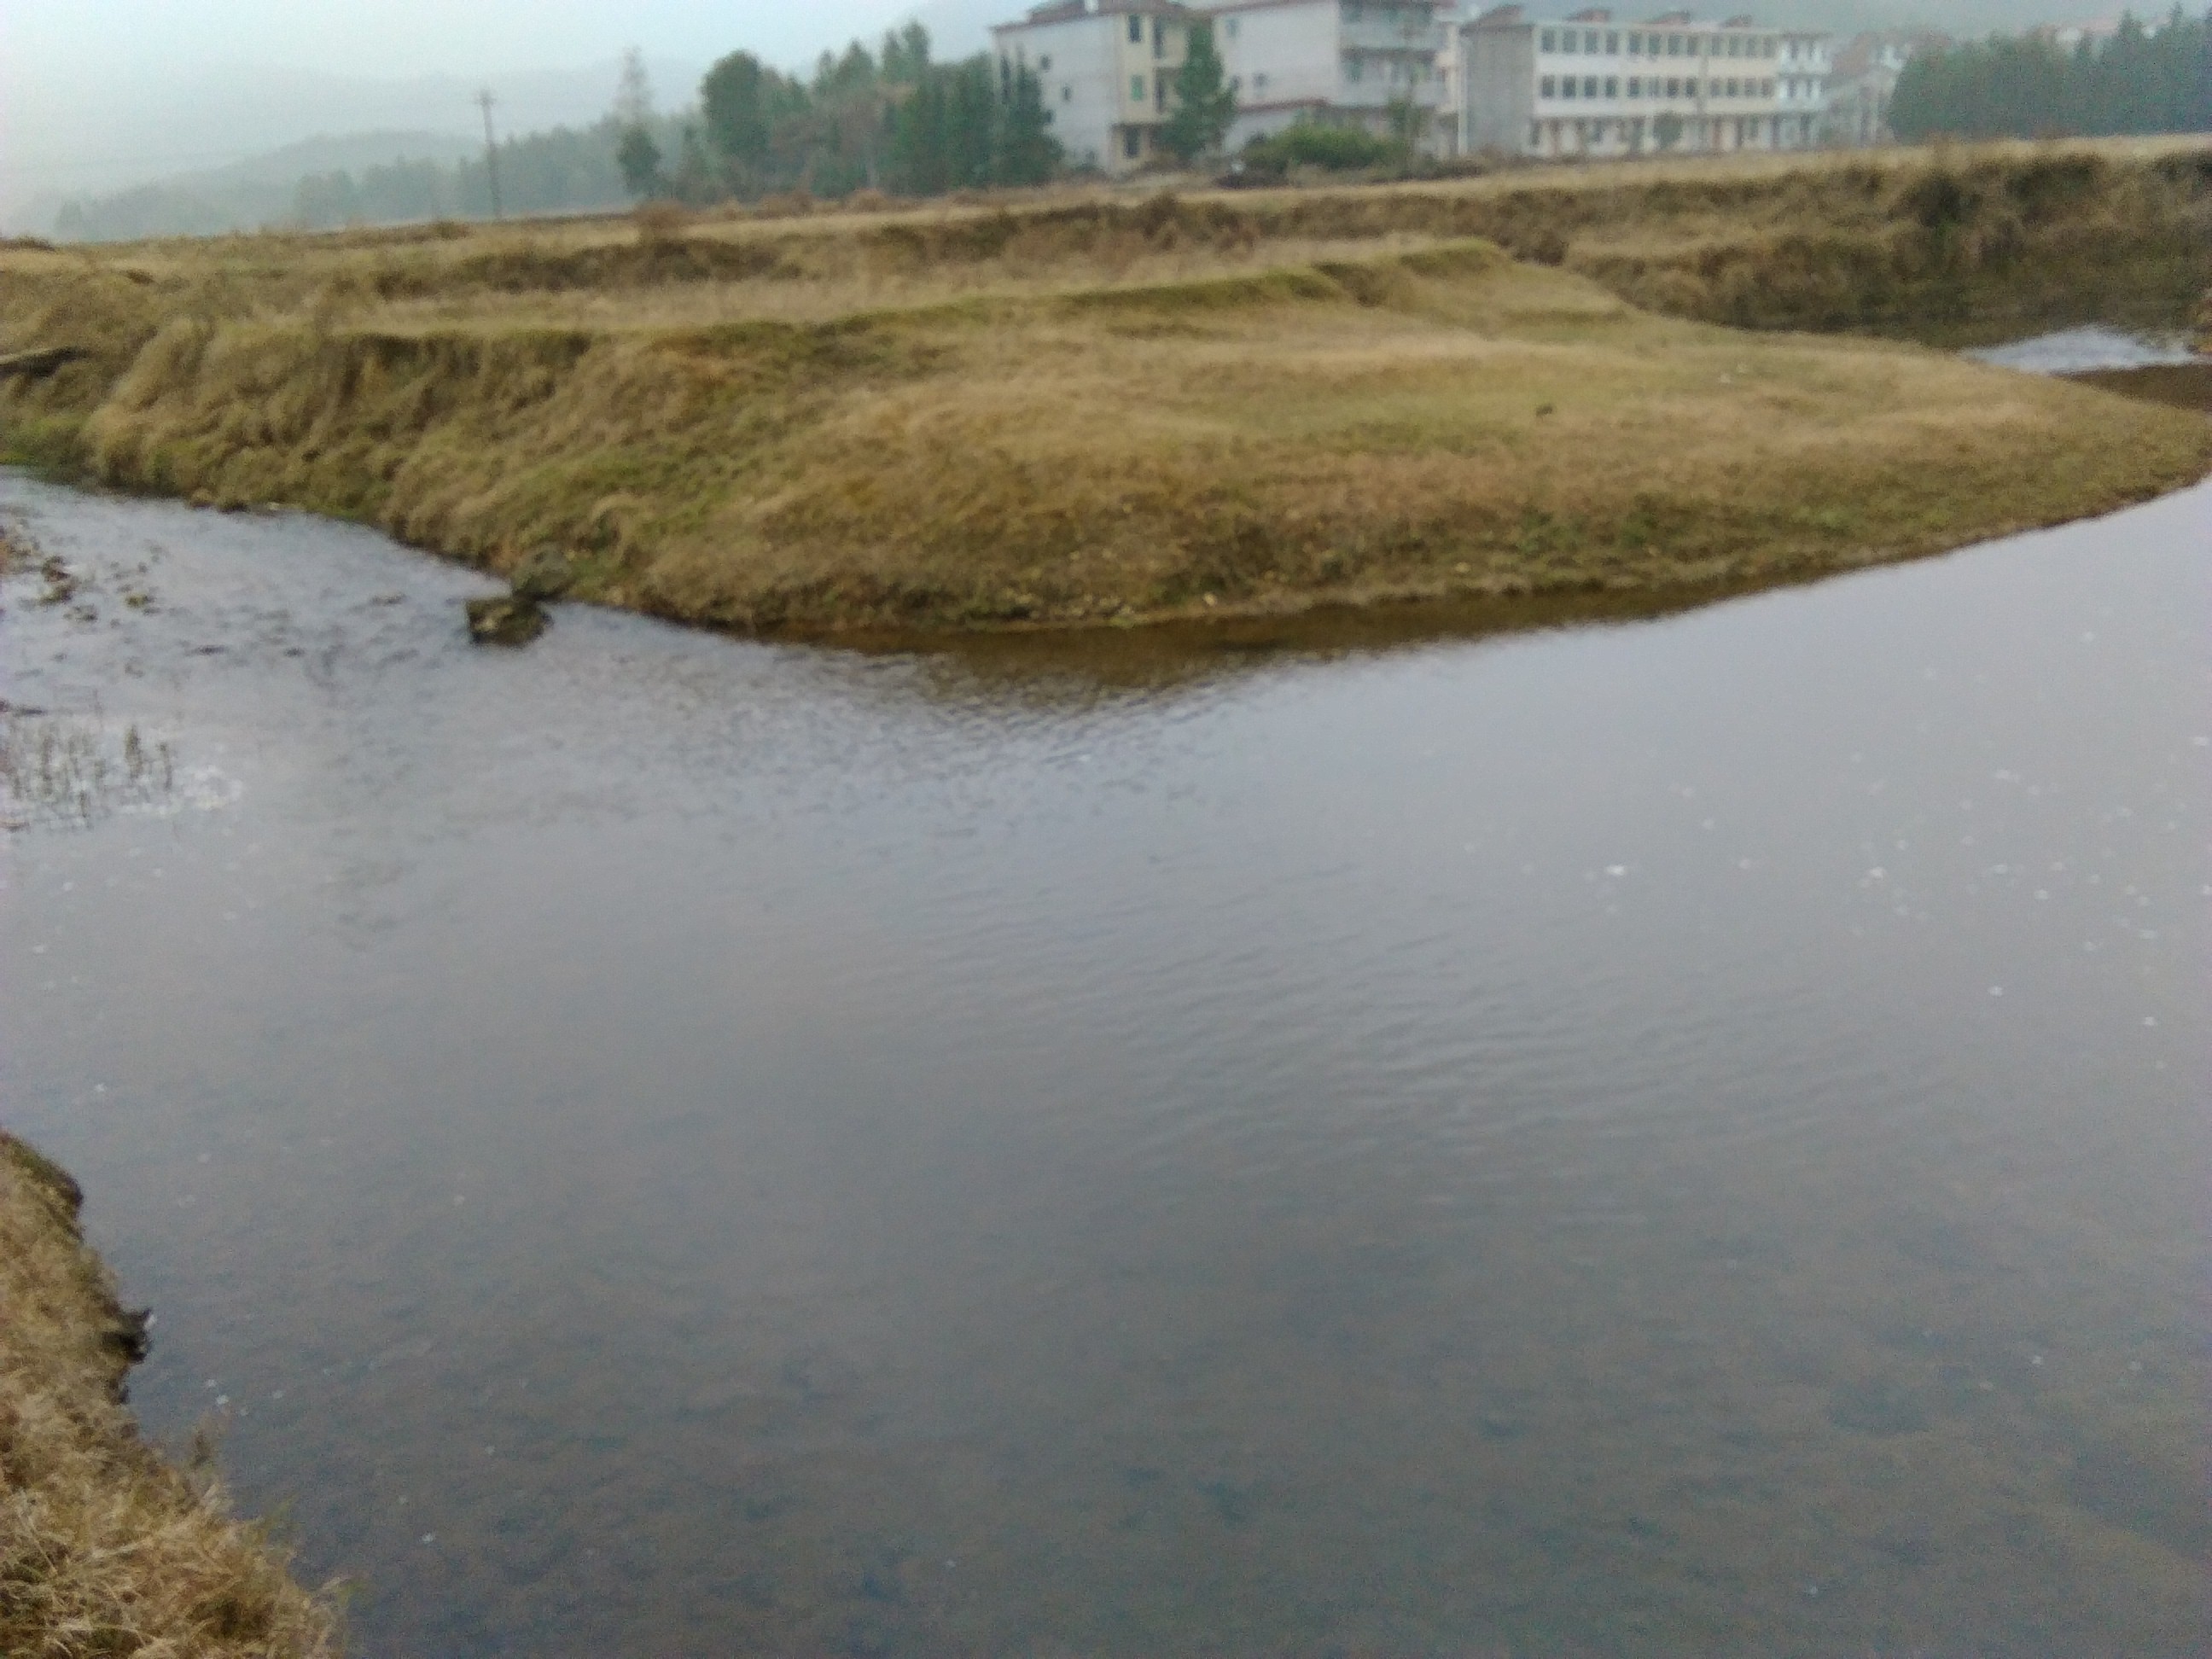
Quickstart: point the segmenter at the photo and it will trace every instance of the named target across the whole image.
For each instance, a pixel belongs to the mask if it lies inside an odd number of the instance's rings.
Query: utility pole
[[[483,112],[484,126],[486,158],[492,215],[495,220],[503,219],[492,112],[495,100],[489,88],[479,91],[476,100]]]

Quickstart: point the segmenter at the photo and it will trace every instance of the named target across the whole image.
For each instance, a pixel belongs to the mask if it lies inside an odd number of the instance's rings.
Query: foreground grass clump
[[[1714,321],[1818,325],[2088,303],[2113,286],[2194,293],[2212,237],[2212,162],[2186,149],[2011,149],[1978,155],[1631,169],[1376,191],[1291,191],[1185,199],[1049,198],[1003,208],[779,221],[260,239],[0,258],[0,347],[73,346],[88,354],[42,379],[0,381],[0,428],[15,453],[115,483],[228,505],[282,503],[353,517],[557,592],[751,631],[1067,623],[1460,594],[1696,593],[1911,556],[2117,507],[2200,477],[2212,460],[2212,427],[2197,416],[1870,340],[1731,331]]]
[[[263,1534],[229,1517],[216,1491],[167,1466],[143,1443],[122,1401],[123,1377],[143,1350],[143,1324],[121,1310],[110,1275],[83,1243],[76,1220],[81,1195],[68,1177],[27,1146],[0,1133],[0,1651],[12,1659],[94,1659],[94,1656],[174,1656],[176,1659],[314,1659],[337,1649],[330,1610],[297,1586]]]

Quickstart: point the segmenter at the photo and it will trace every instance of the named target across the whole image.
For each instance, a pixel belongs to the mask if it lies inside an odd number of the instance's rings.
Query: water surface
[[[2210,489],[2070,529],[1656,621],[1374,648],[1212,651],[1110,641],[934,657],[779,649],[576,609],[524,653],[470,648],[458,604],[482,583],[354,529],[74,495],[9,477],[0,507],[81,579],[66,603],[19,578],[1,592],[9,743],[76,754],[100,789],[11,804],[0,922],[0,1111],[84,1178],[96,1238],[160,1322],[136,1399],[162,1436],[216,1417],[244,1504],[287,1514],[307,1574],[354,1577],[357,1648],[380,1655],[1595,1653],[2185,1655],[2207,1647],[2204,1362]]]
[[[2179,331],[2124,331],[2103,325],[2087,325],[1993,346],[1967,349],[1961,355],[1996,366],[2043,374],[2068,374],[2181,365],[2199,361],[2186,336]]]

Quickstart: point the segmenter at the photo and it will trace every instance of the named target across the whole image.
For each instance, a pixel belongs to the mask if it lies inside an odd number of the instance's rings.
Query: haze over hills
[[[105,198],[155,181],[190,199],[146,219],[148,230],[203,231],[255,225],[283,217],[297,180],[308,174],[407,160],[453,161],[482,143],[477,90],[490,86],[502,137],[593,123],[611,106],[620,63],[612,56],[579,67],[477,76],[441,73],[375,76],[234,63],[156,72],[145,65],[75,88],[0,62],[0,230],[48,234],[65,203]],[[790,17],[746,16],[742,7],[716,22],[690,22],[691,56],[654,54],[653,39],[643,40],[661,108],[688,105],[716,43],[797,68],[811,54],[897,15],[860,0],[848,7],[825,8],[799,31]],[[1841,32],[1912,24],[1966,35],[2102,15],[2112,8],[2093,0],[2069,8],[2064,0],[1769,0],[1753,9],[1775,22],[1819,25]],[[932,0],[910,14],[928,27],[940,58],[961,57],[987,46],[988,26],[1024,11],[1023,0]]]
[[[108,96],[60,103],[33,94],[0,117],[0,228],[44,234],[65,200],[106,195],[155,180],[201,182],[204,175],[236,173],[220,183],[291,183],[307,173],[405,159],[446,159],[481,148],[483,127],[474,96],[486,84],[495,91],[495,118],[502,136],[597,121],[611,107],[621,70],[618,59],[578,68],[476,77],[431,76],[386,79],[243,66],[204,70],[169,80],[118,84]],[[705,65],[658,58],[647,64],[666,102],[687,101]],[[278,181],[297,149],[303,162]]]

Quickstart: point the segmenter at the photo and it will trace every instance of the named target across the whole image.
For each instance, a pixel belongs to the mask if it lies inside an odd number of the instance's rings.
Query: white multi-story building
[[[1778,117],[1784,137],[1780,148],[1795,149],[1810,148],[1826,142],[1830,82],[1833,65],[1833,41],[1826,33],[1785,30],[1779,34],[1780,46],[1776,65]]]
[[[1027,70],[1038,82],[1052,130],[1071,164],[1119,173],[1134,169],[1159,150],[1159,133],[1173,110],[1175,80],[1186,61],[1193,11],[1172,0],[1057,0],[1033,9],[1024,21],[992,30],[997,57],[1006,70]]]
[[[1446,109],[1437,59],[1445,46],[1450,0],[1194,0],[1212,20],[1214,41],[1237,96],[1238,113],[1226,142],[1231,150],[1303,119],[1364,127],[1380,135],[1409,117],[1436,148]]]
[[[1438,92],[1438,107],[1434,124],[1435,142],[1431,147],[1440,155],[1457,155],[1463,149],[1462,128],[1465,112],[1462,18],[1457,4],[1438,8],[1443,39],[1436,58],[1435,73]]]
[[[1551,22],[1528,19],[1518,5],[1504,5],[1462,25],[1459,48],[1462,147],[1542,156],[1605,156],[1808,148],[1819,142],[1828,52],[1826,36],[1761,27],[1745,16],[1711,24],[1674,11],[1642,23],[1619,23],[1607,10],[1589,9]]]

